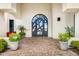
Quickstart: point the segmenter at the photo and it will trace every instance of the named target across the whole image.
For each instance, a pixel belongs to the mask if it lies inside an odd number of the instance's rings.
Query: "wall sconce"
[[[61,20],[59,16],[57,19],[57,21],[60,21]]]

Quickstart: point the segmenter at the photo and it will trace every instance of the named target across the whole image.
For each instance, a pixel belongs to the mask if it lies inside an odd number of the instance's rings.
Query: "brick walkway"
[[[38,38],[28,38],[22,39],[22,41],[20,43],[20,48],[18,50],[14,51],[8,50],[5,52],[0,54],[0,55],[5,56],[76,56],[78,55],[70,50],[64,51],[63,51],[59,49],[59,44],[57,40],[49,38],[43,37],[44,38],[40,37],[36,37]]]

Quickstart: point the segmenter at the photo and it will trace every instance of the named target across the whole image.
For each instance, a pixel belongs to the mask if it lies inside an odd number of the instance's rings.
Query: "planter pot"
[[[12,50],[17,50],[19,45],[17,44],[20,42],[9,42],[9,48]]]
[[[59,44],[60,42],[60,48],[63,50],[67,50],[69,48],[68,43],[69,42],[61,42],[60,40]]]

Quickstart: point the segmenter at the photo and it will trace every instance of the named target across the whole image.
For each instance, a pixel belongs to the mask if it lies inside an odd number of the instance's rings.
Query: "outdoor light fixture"
[[[57,21],[60,21],[60,17],[59,18],[58,16]]]

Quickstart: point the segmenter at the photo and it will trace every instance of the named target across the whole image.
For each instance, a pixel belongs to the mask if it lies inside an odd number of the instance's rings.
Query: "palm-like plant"
[[[22,32],[23,32],[27,29],[23,26],[21,25],[17,28]]]
[[[71,27],[71,35],[74,36],[75,36],[75,31],[74,27]]]
[[[68,27],[65,27],[67,33],[72,37],[74,37],[75,31],[73,25],[72,27],[66,26]]]

